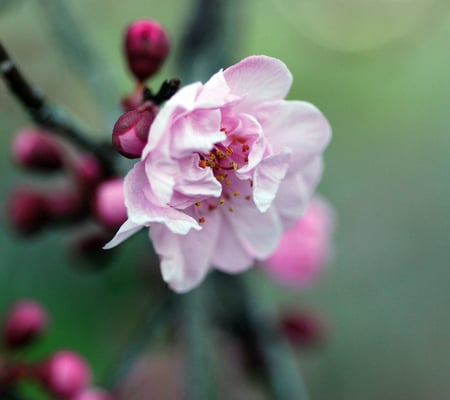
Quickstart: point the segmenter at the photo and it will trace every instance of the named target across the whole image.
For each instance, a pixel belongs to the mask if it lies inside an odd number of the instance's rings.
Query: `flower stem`
[[[247,273],[239,277],[242,305],[244,312],[259,345],[263,357],[267,375],[274,395],[277,400],[307,400],[308,396],[292,350],[287,341],[277,327],[271,314],[270,305],[265,297],[257,287],[253,279],[253,274]]]
[[[214,377],[212,372],[211,347],[211,322],[210,318],[211,312],[209,298],[209,282],[204,282],[201,286],[184,296],[183,301],[183,315],[185,344],[187,356],[187,361],[185,381],[185,386],[186,400],[211,400],[216,397],[215,392]]]
[[[115,153],[111,146],[96,142],[89,138],[89,134],[67,115],[61,108],[49,105],[41,91],[29,83],[15,64],[0,41],[0,72],[6,84],[11,92],[25,109],[33,121],[41,127],[46,128],[59,135],[68,139],[73,143],[84,150],[93,153],[99,160],[104,168],[105,174],[110,175],[114,174],[115,169],[114,162]]]

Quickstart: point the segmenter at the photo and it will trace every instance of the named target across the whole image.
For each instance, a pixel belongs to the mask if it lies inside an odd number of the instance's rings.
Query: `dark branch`
[[[102,165],[106,174],[114,174],[113,158],[115,154],[112,148],[103,143],[99,143],[90,139],[88,134],[81,128],[61,109],[47,103],[41,91],[29,84],[21,72],[12,60],[3,45],[0,42],[0,71],[5,82],[11,92],[26,110],[31,118],[36,124],[62,136],[68,139],[82,149],[92,153],[98,158]]]

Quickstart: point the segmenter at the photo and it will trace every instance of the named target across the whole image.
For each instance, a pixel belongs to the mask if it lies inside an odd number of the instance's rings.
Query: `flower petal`
[[[281,153],[267,157],[258,165],[255,171],[253,197],[254,201],[260,212],[265,212],[268,210],[277,194],[279,186],[284,178],[288,169],[290,160],[290,152],[283,152]]]
[[[251,56],[232,66],[224,71],[225,78],[233,94],[244,97],[239,106],[242,110],[266,101],[280,100],[284,98],[288,92],[292,83],[292,75],[284,63],[277,59],[270,57],[261,55],[259,56]]]
[[[200,230],[201,228],[197,221],[188,215],[169,206],[163,206],[153,203],[155,197],[150,186],[145,173],[143,162],[138,162],[125,178],[125,203],[127,207],[129,219],[142,226],[148,226],[152,223],[158,222],[166,225],[171,231],[182,235],[186,234],[192,229]]]
[[[262,126],[265,134],[275,153],[285,149],[292,150],[292,169],[297,170],[303,166],[305,162],[308,162],[323,152],[331,137],[331,129],[327,120],[319,110],[310,103],[298,101],[285,101],[262,105],[255,110],[255,115]]]
[[[203,280],[210,268],[211,259],[215,250],[220,228],[221,214],[218,212],[214,212],[209,215],[207,220],[200,231],[191,231],[186,235],[182,236],[173,233],[163,225],[159,224],[154,225],[150,230],[150,237],[153,242],[155,249],[161,259],[161,269],[163,278],[169,285],[174,290],[178,292],[185,292],[195,287]]]
[[[118,245],[143,228],[143,225],[137,224],[132,221],[128,219],[128,220],[124,222],[116,234],[113,239],[103,246],[103,249],[110,249]]]

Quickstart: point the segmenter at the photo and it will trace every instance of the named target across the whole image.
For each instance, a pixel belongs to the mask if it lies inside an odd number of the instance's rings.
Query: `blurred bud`
[[[83,358],[76,353],[71,351],[59,351],[53,355],[47,360],[39,366],[37,373],[37,378],[46,389],[53,395],[59,398],[66,399],[70,399],[80,393],[90,384],[91,376],[89,367]]]
[[[23,167],[31,170],[50,171],[60,170],[63,165],[63,150],[60,144],[46,131],[34,128],[28,128],[20,131],[15,135],[12,147],[13,158]]]
[[[93,208],[94,214],[99,222],[108,229],[115,230],[119,228],[127,219],[127,212],[125,204],[123,185],[123,178],[115,178],[103,182],[98,186],[95,194]]]
[[[112,145],[124,156],[131,159],[140,157],[148,139],[149,130],[157,112],[157,107],[152,104],[148,103],[135,110],[129,111],[125,113],[118,119],[113,128],[112,137]]]
[[[74,162],[73,166],[73,170],[75,174],[75,179],[77,184],[80,189],[85,190],[92,190],[101,180],[103,176],[103,172],[100,163],[96,157],[88,153],[84,153],[77,156]]]
[[[90,388],[83,391],[74,397],[69,400],[113,400],[113,396],[106,391],[101,389],[92,388]]]
[[[144,81],[153,75],[158,71],[168,55],[169,49],[169,40],[164,30],[160,24],[151,20],[138,20],[128,26],[125,37],[125,51],[130,70],[139,81]]]
[[[10,348],[16,348],[28,345],[42,335],[48,325],[48,316],[46,310],[37,302],[30,300],[23,300],[16,303],[11,309],[6,317],[4,329],[3,333],[4,337],[3,339],[6,346]]]
[[[334,215],[330,205],[323,199],[316,197],[311,202],[308,208],[295,225],[284,233],[278,247],[272,255],[267,259],[261,262],[261,264],[271,277],[279,283],[291,288],[304,287],[309,285],[317,279],[329,260],[331,251],[331,239],[334,228]]]
[[[302,313],[288,314],[281,318],[280,325],[281,329],[290,341],[299,346],[307,346],[316,345],[323,341],[325,334],[325,327],[322,321],[316,316],[318,315]]]
[[[11,194],[7,203],[6,212],[12,226],[18,233],[25,235],[32,235],[39,231],[45,224],[48,220],[48,215],[46,210],[45,197],[40,193],[32,189],[24,188],[18,188]]]
[[[85,209],[85,205],[82,198],[81,194],[72,189],[67,189],[49,193],[45,197],[45,206],[47,215],[53,220],[58,221],[58,220],[71,219],[80,217]]]

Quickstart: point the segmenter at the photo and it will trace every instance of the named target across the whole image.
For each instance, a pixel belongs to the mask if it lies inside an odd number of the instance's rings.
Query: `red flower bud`
[[[74,397],[70,400],[113,400],[113,397],[107,392],[101,389],[90,388],[86,390],[85,390]]]
[[[112,139],[113,146],[124,156],[131,159],[140,157],[143,149],[147,142],[150,127],[157,113],[157,107],[151,103],[139,108],[139,109],[128,111],[119,118],[113,128]]]
[[[73,171],[75,175],[75,180],[80,190],[84,191],[93,189],[101,180],[103,176],[103,172],[100,163],[96,157],[90,154],[86,153],[78,155],[74,162],[73,167]]]
[[[115,230],[119,228],[127,219],[127,211],[125,205],[123,185],[123,178],[116,178],[101,183],[97,188],[94,200],[93,208],[94,214],[99,222],[108,229]]]
[[[76,353],[71,351],[59,351],[51,356],[51,357],[39,366],[36,377],[45,388],[53,395],[62,399],[70,399],[83,391],[89,384],[91,379],[91,375],[89,367],[83,358]]]
[[[46,329],[48,325],[48,316],[46,310],[37,302],[30,300],[22,300],[15,304],[10,310],[6,319],[3,334],[3,339],[6,346],[10,348],[16,348],[24,346],[36,340]]]
[[[53,220],[72,219],[81,216],[85,210],[85,204],[80,193],[70,189],[55,191],[45,196],[45,207],[47,215]]]
[[[32,189],[24,188],[20,188],[11,194],[11,195],[7,203],[7,208],[6,212],[12,226],[19,234],[28,235],[34,234],[42,228],[48,220],[48,216],[46,207],[45,198],[42,194]]]
[[[158,71],[168,55],[169,49],[169,40],[164,30],[160,24],[151,20],[138,20],[129,25],[126,32],[125,39],[125,51],[129,67],[134,76],[140,81],[144,81]]]
[[[61,145],[47,132],[43,130],[32,128],[20,130],[16,135],[12,145],[13,158],[22,166],[28,169],[46,171],[51,171],[60,170],[63,165],[63,150]]]
[[[323,340],[325,333],[325,328],[322,320],[317,316],[313,314],[296,313],[286,315],[280,320],[281,328],[285,335],[294,343],[301,346],[306,346],[318,344]]]

